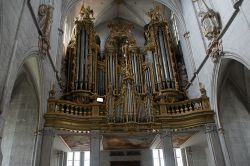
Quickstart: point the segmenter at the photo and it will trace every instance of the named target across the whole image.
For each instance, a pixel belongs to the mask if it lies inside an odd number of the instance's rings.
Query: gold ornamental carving
[[[210,9],[206,12],[202,12],[198,15],[201,17],[201,23],[202,31],[204,35],[208,40],[212,40],[217,38],[220,32],[220,24],[219,17],[218,13],[217,13],[211,9]]]
[[[201,94],[200,98],[192,99],[187,99],[179,84],[180,80],[175,52],[175,48],[168,25],[161,14],[160,7],[157,7],[147,13],[151,21],[144,27],[145,43],[144,52],[138,47],[133,32],[133,25],[125,22],[112,22],[107,26],[110,30],[109,35],[105,43],[105,51],[101,57],[100,48],[95,31],[93,20],[94,11],[83,5],[78,18],[76,18],[72,38],[67,48],[67,52],[65,58],[64,70],[66,79],[64,92],[61,98],[56,98],[54,87],[50,92],[50,97],[48,100],[48,111],[45,115],[46,122],[44,126],[69,131],[75,131],[80,132],[94,130],[98,130],[112,132],[140,132],[157,131],[161,129],[173,129],[178,130],[203,126],[208,123],[214,123],[214,114],[210,107],[205,88],[201,88]],[[211,54],[217,51],[211,49]]]

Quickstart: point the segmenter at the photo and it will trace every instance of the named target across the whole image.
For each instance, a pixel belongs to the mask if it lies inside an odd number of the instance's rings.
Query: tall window
[[[69,152],[67,155],[67,166],[80,166],[80,152]]]
[[[153,149],[153,160],[154,166],[164,166],[163,150],[161,149]],[[177,148],[174,149],[175,154],[175,158],[177,166],[183,166],[182,156],[181,153],[181,149]]]
[[[90,152],[88,151],[84,151],[86,152],[68,152],[67,155],[67,166],[90,166]],[[80,155],[83,153],[85,155]]]
[[[90,151],[86,151],[85,153],[84,151],[84,166],[90,166]]]
[[[164,162],[163,153],[162,149],[153,149],[153,158],[154,166],[164,166]]]
[[[176,148],[175,151],[175,156],[177,164],[177,166],[183,166],[183,163],[182,159],[181,150],[180,148]]]

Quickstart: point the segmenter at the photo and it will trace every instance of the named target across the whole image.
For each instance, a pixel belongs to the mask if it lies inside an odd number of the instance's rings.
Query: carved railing
[[[154,116],[155,122],[156,122],[160,123],[162,128],[182,129],[187,128],[198,127],[203,125],[207,123],[213,123],[214,121],[214,112],[211,110],[208,97],[203,97],[195,99],[187,100],[179,102],[171,103],[167,103],[161,102],[155,105]]]
[[[155,109],[156,107],[155,114],[157,116],[167,116],[165,115],[172,116],[180,116],[195,113],[193,112],[207,111],[211,111],[211,109],[209,105],[209,99],[207,98],[199,98],[195,99],[187,100],[184,101],[172,103],[167,103],[161,102],[157,104],[155,104]]]
[[[215,122],[213,118],[214,113],[211,109],[209,103],[209,99],[206,97],[200,97],[202,98],[193,99],[179,102],[171,103],[160,102],[153,105],[153,117],[154,121],[149,122],[137,123],[138,122],[130,123],[125,123],[117,122],[109,123],[108,118],[107,109],[105,103],[80,104],[73,102],[64,100],[50,99],[48,101],[48,111],[45,115],[46,122],[46,126],[65,129],[79,130],[89,130],[93,129],[108,130],[112,130],[123,131],[130,130],[137,131],[149,129],[161,129],[165,128],[178,129],[182,129],[202,126],[207,123]]]
[[[106,106],[107,105],[98,103],[84,104],[79,104],[72,102],[64,100],[49,99],[48,102],[48,112],[49,114],[53,113],[57,113],[67,115],[71,115],[83,117],[90,116],[88,117],[95,116],[106,116]]]

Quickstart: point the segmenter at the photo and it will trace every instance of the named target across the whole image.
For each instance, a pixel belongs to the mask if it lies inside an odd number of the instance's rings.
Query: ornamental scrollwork
[[[218,36],[220,32],[220,25],[219,14],[214,11],[211,9],[210,9],[206,12],[202,12],[198,15],[201,17],[201,25],[202,31],[204,35],[208,40],[212,40],[218,37]]]

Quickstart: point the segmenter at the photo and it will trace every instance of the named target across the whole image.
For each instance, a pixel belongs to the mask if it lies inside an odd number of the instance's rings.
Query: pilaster
[[[55,129],[50,127],[45,127],[43,130],[43,137],[42,142],[41,153],[40,166],[50,166],[50,159],[53,146],[54,139],[55,135]]]
[[[62,151],[58,151],[57,154],[58,162],[58,166],[65,166],[63,165],[64,157],[64,152]]]
[[[162,130],[160,134],[163,150],[163,154],[165,163],[165,166],[175,166],[175,160],[173,147],[172,140],[172,131],[170,130],[164,129],[166,130]]]
[[[100,137],[101,139],[100,135],[100,131],[98,130],[92,130],[90,134],[91,134],[90,139],[90,166],[99,166],[100,164]]]
[[[208,144],[208,149],[209,147],[210,154],[215,163],[215,166],[225,166],[225,162],[224,159],[220,142],[218,135],[217,128],[215,124],[206,124],[205,128],[206,132],[206,136]]]
[[[184,148],[182,148],[181,151],[182,160],[183,166],[189,166],[187,163],[186,153],[186,149]]]
[[[187,166],[193,166],[192,152],[192,151],[191,147],[186,147],[185,150],[185,154]]]
[[[4,128],[5,120],[1,114],[0,117],[0,146],[2,144],[3,132]],[[2,148],[0,148],[0,165],[2,165],[2,161],[3,157]]]

